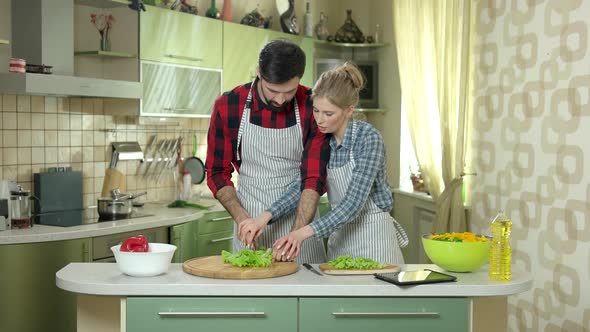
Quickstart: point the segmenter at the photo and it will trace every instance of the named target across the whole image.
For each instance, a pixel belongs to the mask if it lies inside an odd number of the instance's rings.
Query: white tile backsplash
[[[17,112],[31,112],[31,100],[30,96],[23,95],[19,95],[18,97],[17,95]]]
[[[165,127],[141,126],[137,124],[137,117],[116,115],[105,109],[102,98],[73,98],[30,96],[0,95],[0,179],[14,180],[31,187],[33,173],[43,171],[50,167],[67,166],[83,172],[84,201],[92,205],[96,204],[95,198],[100,196],[105,172],[111,157],[111,143],[117,141],[138,141],[143,148],[154,133],[138,131],[148,129],[153,130],[165,129],[165,133],[158,133],[158,139],[175,138],[181,134],[174,133],[174,129],[190,129],[201,130],[208,127],[209,119],[180,119],[181,127]],[[128,191],[148,191],[148,199],[173,199],[177,190],[174,181],[173,170],[167,169],[158,177],[145,178],[142,174],[136,174],[139,161],[120,161],[116,167],[126,175]],[[198,155],[204,160],[206,151],[205,135],[201,133],[199,137]],[[190,134],[183,133],[185,140],[183,147],[183,157],[190,149],[191,143]],[[117,128],[115,134],[105,130]],[[175,179],[180,180],[180,174]]]
[[[17,129],[17,113],[15,112],[3,112],[2,115],[2,129],[8,130],[13,129]]]

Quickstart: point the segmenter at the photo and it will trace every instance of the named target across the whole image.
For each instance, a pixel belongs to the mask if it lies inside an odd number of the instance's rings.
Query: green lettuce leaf
[[[355,258],[349,255],[342,255],[344,256],[339,256],[335,259],[328,262],[327,264],[331,267],[337,269],[379,269],[385,267],[386,265],[382,263],[366,258],[359,256]]]
[[[272,262],[272,250],[256,250],[244,249],[240,251],[235,253],[231,253],[222,249],[221,255],[224,263],[227,263],[237,267],[267,267],[271,266]]]

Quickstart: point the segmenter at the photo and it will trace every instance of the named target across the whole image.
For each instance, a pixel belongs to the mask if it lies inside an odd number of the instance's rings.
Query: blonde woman
[[[385,147],[381,136],[377,130],[368,123],[352,119],[353,111],[359,100],[359,93],[364,84],[363,75],[353,63],[348,62],[343,65],[322,74],[312,89],[313,114],[321,132],[331,135],[330,142],[331,152],[327,170],[327,191],[332,210],[321,218],[278,239],[273,246],[281,253],[280,260],[291,260],[299,254],[305,240],[312,237],[319,238],[328,237],[327,256],[330,260],[342,255],[360,256],[382,262],[397,264],[405,263],[400,248],[408,244],[407,236],[400,225],[389,215],[393,205],[393,199],[386,177],[386,168]],[[260,230],[254,230],[246,237],[247,241],[253,241],[264,227],[265,218],[258,216]]]

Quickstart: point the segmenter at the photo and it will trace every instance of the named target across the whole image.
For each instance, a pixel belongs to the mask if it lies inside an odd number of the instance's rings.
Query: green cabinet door
[[[314,48],[313,39],[287,34],[280,32],[271,30],[256,28],[238,24],[224,22],[223,29],[223,59],[224,91],[228,91],[236,86],[253,80],[255,76],[258,63],[258,56],[260,51],[269,41],[280,38],[288,39],[299,45],[306,54],[306,66],[304,75],[301,81],[301,84],[311,87],[313,83],[313,70]]]
[[[265,44],[262,38],[261,38],[265,30],[235,23],[223,22],[223,90],[228,91],[239,85],[252,81],[256,75],[256,69],[258,65],[258,56],[260,51]]]
[[[147,6],[147,11],[140,13],[140,58],[146,60],[187,65],[192,66],[221,69],[222,63],[222,47],[223,25],[222,21],[155,7]]]
[[[470,300],[466,298],[301,298],[299,308],[299,332],[332,331],[346,332],[373,331],[414,331],[465,332],[469,331],[469,324]]]
[[[196,257],[220,255],[222,250],[231,251],[233,246],[233,230],[229,231],[223,231],[219,232],[200,235],[197,238],[196,245]]]
[[[90,238],[73,240],[26,244],[0,245],[0,261],[2,265],[0,276],[0,324],[2,331],[13,331],[26,332],[49,331],[72,332],[76,331],[76,295],[60,289],[55,285],[56,281],[55,276],[56,272],[71,262],[90,262],[91,253]]]
[[[191,258],[214,255],[220,255],[221,250],[231,250],[232,246],[233,230],[234,221],[227,211],[208,213],[199,219],[179,225],[172,226],[170,229],[170,242],[178,247],[173,257],[172,263],[182,263]]]
[[[306,55],[306,64],[305,71],[304,75],[301,80],[301,84],[312,88],[315,83],[314,78],[314,68],[315,50],[315,46],[314,42],[312,38],[301,38],[299,45],[302,48]]]
[[[192,222],[188,222],[183,224],[177,225],[170,227],[170,243],[176,246],[177,248],[172,259],[172,263],[182,263],[187,260],[191,258],[195,257],[195,250],[194,243],[196,239],[195,228]]]
[[[126,312],[126,327],[128,332],[173,331],[224,331],[255,332],[268,331],[297,332],[297,298],[165,298],[133,297],[127,299]]]
[[[199,234],[201,235],[210,233],[214,233],[222,231],[233,231],[234,220],[228,212],[224,211],[222,212],[217,212],[209,213],[199,219],[196,226]]]

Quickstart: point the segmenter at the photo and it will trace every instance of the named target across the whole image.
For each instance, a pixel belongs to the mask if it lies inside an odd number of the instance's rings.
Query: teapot
[[[10,191],[10,202],[9,207],[11,223],[11,228],[14,229],[30,228],[33,227],[33,215],[33,205],[32,200],[37,199],[37,197],[31,195],[29,191],[22,189],[22,186],[18,185],[18,189]]]

